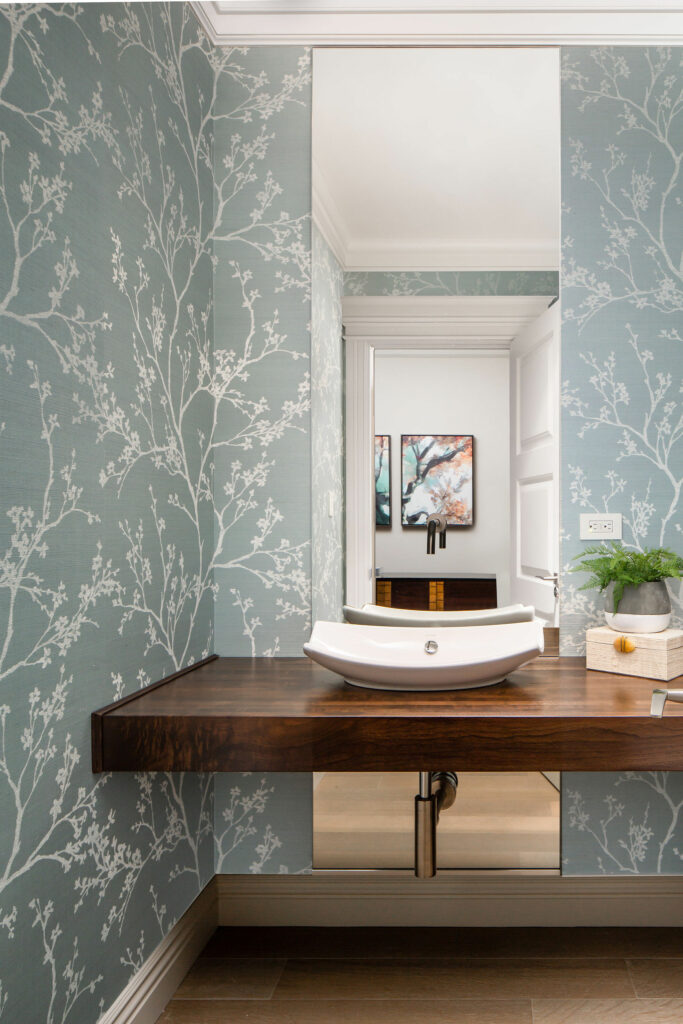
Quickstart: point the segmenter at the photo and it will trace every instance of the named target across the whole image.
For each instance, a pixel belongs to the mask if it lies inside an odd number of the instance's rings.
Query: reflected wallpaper
[[[561,641],[563,654],[583,653],[586,628],[603,620],[596,591],[579,591],[583,576],[566,574],[572,558],[585,546],[578,538],[579,512],[622,512],[625,544],[636,549],[664,545],[683,551],[680,497],[683,480],[683,404],[681,400],[683,285],[680,242],[683,235],[683,50],[679,48],[622,48],[568,48],[562,50],[562,465],[562,536]],[[570,874],[682,873],[683,869],[683,773],[563,774],[563,870]],[[681,623],[680,587],[670,585],[675,622]]]

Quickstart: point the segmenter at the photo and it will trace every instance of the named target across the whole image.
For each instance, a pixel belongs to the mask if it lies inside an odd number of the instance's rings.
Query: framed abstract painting
[[[405,526],[425,525],[428,516],[432,513],[446,514],[449,526],[472,526],[474,522],[473,491],[473,435],[401,435],[402,494],[401,523]]]
[[[375,460],[374,458],[376,526],[391,526],[391,439],[389,435],[375,435]]]

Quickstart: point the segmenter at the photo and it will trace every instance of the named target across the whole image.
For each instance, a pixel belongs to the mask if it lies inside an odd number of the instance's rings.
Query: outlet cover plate
[[[616,540],[622,540],[622,513],[580,513],[580,539],[593,541]]]

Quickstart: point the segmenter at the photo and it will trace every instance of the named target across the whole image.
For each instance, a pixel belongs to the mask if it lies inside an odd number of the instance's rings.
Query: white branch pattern
[[[567,572],[581,548],[576,527],[579,511],[622,512],[625,544],[637,550],[655,546],[680,547],[683,470],[683,432],[681,318],[683,311],[681,132],[683,125],[683,81],[678,50],[662,49],[569,49],[563,53],[563,105],[566,136],[563,140],[562,304],[563,308],[563,575],[561,593],[561,639],[563,654],[583,653],[586,627],[604,623],[601,595],[578,590],[582,578]],[[563,866],[568,874],[681,872],[682,773],[567,774],[563,778]],[[682,619],[680,586],[670,585],[676,623]]]
[[[309,208],[290,213],[269,154],[289,109],[310,110],[310,55],[300,50],[281,74],[247,69],[244,50],[212,50],[185,4],[160,3],[83,8],[76,4],[2,6],[0,20],[6,63],[0,71],[0,234],[3,240],[0,365],[11,398],[0,426],[1,451],[7,465],[30,464],[28,477],[9,473],[0,556],[0,796],[4,825],[0,850],[0,1016],[54,1022],[95,1020],[205,882],[213,870],[214,784],[210,775],[140,775],[126,780],[91,776],[83,747],[89,710],[211,652],[213,645],[212,608],[220,572],[249,651],[275,655],[281,642],[250,610],[261,591],[274,591],[274,620],[308,622],[310,610],[309,538],[290,542],[288,524],[271,487],[277,448],[294,436],[307,438],[310,395],[307,336],[292,339],[285,325],[294,298],[305,326],[310,296]],[[242,321],[227,341],[214,345],[212,282],[215,268],[225,265],[237,289],[235,308]],[[282,842],[268,822],[253,838],[253,870],[264,870]],[[32,986],[21,985],[12,951],[19,932],[36,965]],[[284,360],[297,368],[283,389],[262,383]],[[222,123],[232,131],[227,154],[217,166],[213,138]],[[228,457],[230,470],[215,494],[217,461]],[[93,943],[74,942],[74,912],[79,934],[89,928]],[[108,70],[119,65],[122,87],[113,90]],[[106,662],[117,667],[98,680],[92,668]],[[108,274],[95,265],[100,254],[111,262]],[[255,282],[261,267],[270,267],[268,280]],[[94,183],[99,209],[87,206]]]

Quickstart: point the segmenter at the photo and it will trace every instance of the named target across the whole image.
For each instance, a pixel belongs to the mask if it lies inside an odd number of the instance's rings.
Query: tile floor
[[[157,1024],[683,1024],[683,927],[674,929],[419,929],[219,928],[163,1012]]]

